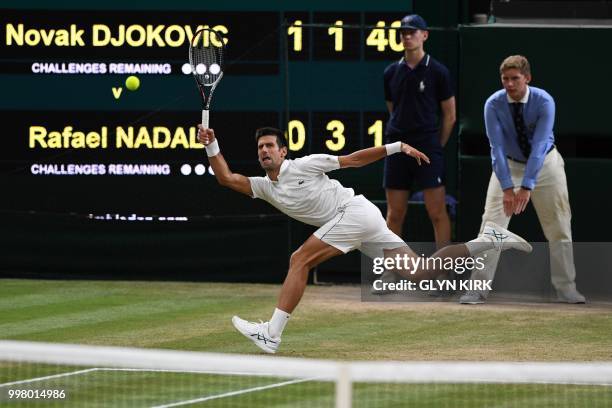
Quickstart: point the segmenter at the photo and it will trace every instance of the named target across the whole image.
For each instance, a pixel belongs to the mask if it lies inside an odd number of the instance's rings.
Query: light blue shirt
[[[509,168],[507,156],[526,162],[525,170],[521,186],[533,189],[547,153],[554,144],[554,136],[553,129],[555,114],[555,104],[553,98],[544,90],[534,87],[528,87],[528,91],[521,102],[525,102],[523,108],[523,115],[527,131],[527,138],[532,150],[528,158],[524,156],[518,144],[518,138],[513,119],[511,100],[504,89],[497,91],[486,100],[484,111],[486,131],[490,144],[491,149],[492,167],[503,189],[514,187]]]

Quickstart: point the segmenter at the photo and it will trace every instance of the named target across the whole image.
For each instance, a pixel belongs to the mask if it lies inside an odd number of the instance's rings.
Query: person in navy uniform
[[[448,69],[424,51],[424,44],[429,34],[425,20],[420,15],[412,14],[404,17],[401,22],[400,31],[401,40],[405,50],[402,58],[387,67],[384,72],[384,91],[386,103],[390,116],[385,129],[386,144],[398,141],[408,143],[428,156],[432,162],[425,166],[417,166],[411,158],[399,155],[389,156],[385,160],[383,185],[385,189],[387,202],[387,224],[392,231],[401,237],[410,191],[416,186],[423,190],[425,206],[434,230],[437,248],[445,246],[450,242],[450,222],[445,203],[444,167],[443,150],[449,138],[456,120],[455,107],[455,100]]]

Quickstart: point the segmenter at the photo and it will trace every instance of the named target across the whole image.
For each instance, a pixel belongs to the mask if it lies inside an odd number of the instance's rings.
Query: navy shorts
[[[417,160],[403,153],[397,153],[385,158],[384,169],[383,188],[388,189],[407,190],[436,188],[444,185],[444,162],[443,149],[438,140],[435,139],[422,142],[410,142],[408,143],[428,156],[432,163],[428,164],[423,162],[419,167]]]

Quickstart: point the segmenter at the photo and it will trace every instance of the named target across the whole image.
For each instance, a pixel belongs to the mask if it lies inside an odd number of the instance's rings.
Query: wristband
[[[386,144],[385,147],[387,156],[397,153],[401,152],[401,150],[402,142],[398,141],[390,144]]]
[[[216,138],[214,141],[206,146],[205,145],[206,152],[208,157],[212,157],[220,153],[220,148]]]

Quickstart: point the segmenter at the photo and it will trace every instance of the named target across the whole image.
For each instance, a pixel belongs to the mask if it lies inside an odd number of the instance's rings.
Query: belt
[[[510,156],[506,156],[507,158],[508,159],[519,163],[526,164],[527,162],[523,160],[517,159]],[[550,153],[554,148],[555,150],[555,145],[553,144],[546,153],[546,155]]]

